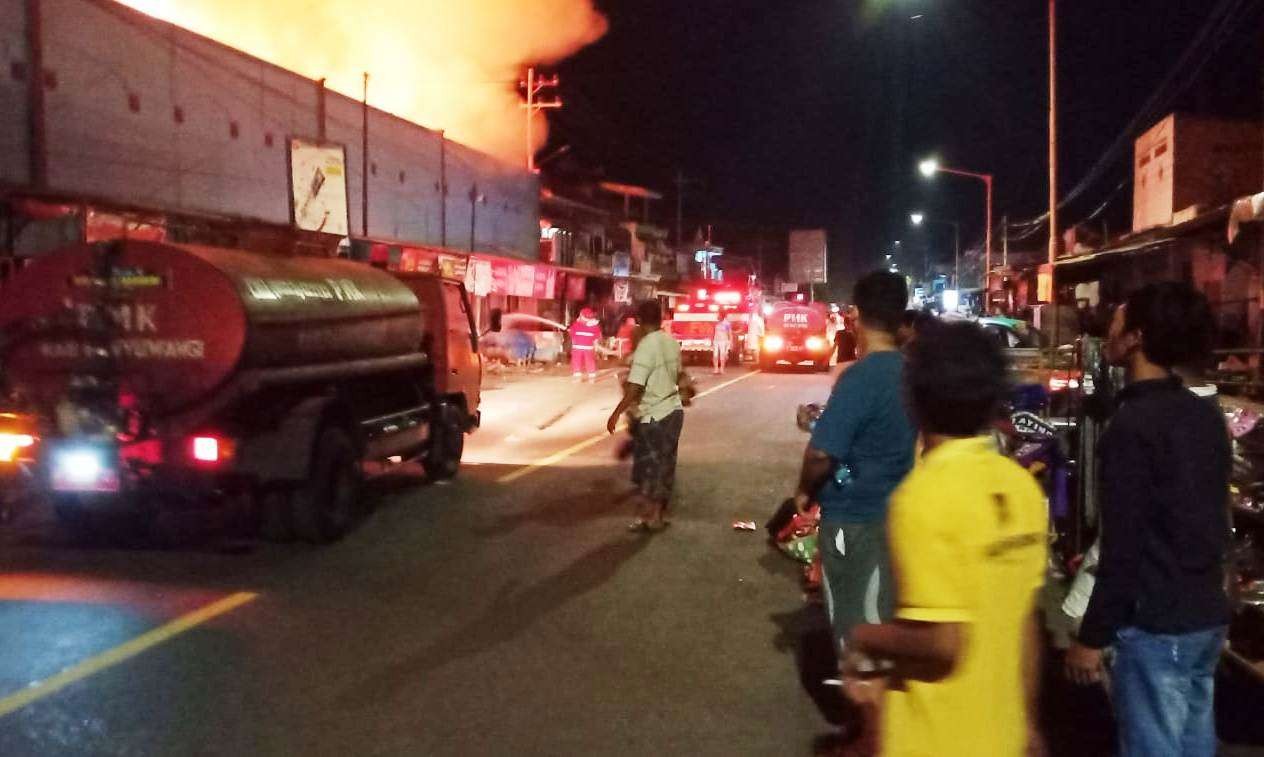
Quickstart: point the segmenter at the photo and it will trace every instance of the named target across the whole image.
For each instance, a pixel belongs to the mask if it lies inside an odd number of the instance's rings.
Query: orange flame
[[[607,21],[588,0],[330,0],[314,3],[307,0],[121,0],[125,4],[314,79],[326,77],[331,88],[358,99],[362,93],[362,73],[370,73],[369,101],[372,105],[428,127],[445,130],[451,138],[514,163],[525,163],[525,119],[517,84],[526,65],[555,63],[599,39],[607,30]],[[541,113],[535,122],[536,148],[547,138],[547,126]]]

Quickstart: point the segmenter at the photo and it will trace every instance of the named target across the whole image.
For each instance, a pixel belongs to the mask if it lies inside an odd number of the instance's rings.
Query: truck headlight
[[[765,337],[763,344],[764,351],[772,352],[779,352],[784,346],[784,340],[782,337],[773,335]]]
[[[806,341],[806,346],[808,350],[814,352],[823,350],[826,345],[825,341],[823,338],[816,336],[809,336]]]

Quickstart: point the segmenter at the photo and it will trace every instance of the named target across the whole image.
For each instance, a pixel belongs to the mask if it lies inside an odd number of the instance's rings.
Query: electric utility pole
[[[559,85],[559,78],[556,74],[551,77],[538,76],[534,67],[528,67],[526,80],[520,84],[525,88],[526,102],[522,104],[526,111],[526,141],[527,167],[529,171],[533,173],[537,172],[535,160],[534,131],[534,119],[536,112],[544,110],[561,108],[563,104],[560,98],[555,95],[551,100],[541,100],[540,95],[547,89],[556,89]]]

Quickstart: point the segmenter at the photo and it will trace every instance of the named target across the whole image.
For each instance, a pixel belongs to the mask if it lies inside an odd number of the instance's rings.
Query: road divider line
[[[247,592],[239,592],[193,611],[120,645],[82,661],[53,676],[0,699],[0,718],[12,713],[59,691],[64,688],[135,657],[150,649],[213,619],[254,601],[259,595]]]
[[[560,451],[528,464],[497,479],[497,483],[505,484],[517,481],[541,469],[555,464],[589,448],[609,438],[611,434],[603,433],[586,439]],[[695,400],[700,399],[760,373],[758,369],[713,387],[696,395]],[[627,427],[624,422],[620,421],[615,433]]]
[[[700,399],[717,392],[730,386],[760,373],[760,370],[754,370],[736,378],[723,383],[704,391],[695,396],[695,400]]]

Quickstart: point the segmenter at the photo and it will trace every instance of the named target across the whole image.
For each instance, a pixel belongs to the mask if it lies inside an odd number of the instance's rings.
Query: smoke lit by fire
[[[589,0],[266,0],[121,0],[136,9],[187,28],[314,79],[326,77],[331,88],[358,99],[362,93],[362,73],[370,73],[369,103],[431,128],[443,129],[454,139],[516,163],[525,160],[525,119],[517,86],[526,65],[557,62],[602,37],[608,25]],[[542,145],[546,131],[543,115],[537,115],[536,142]]]

